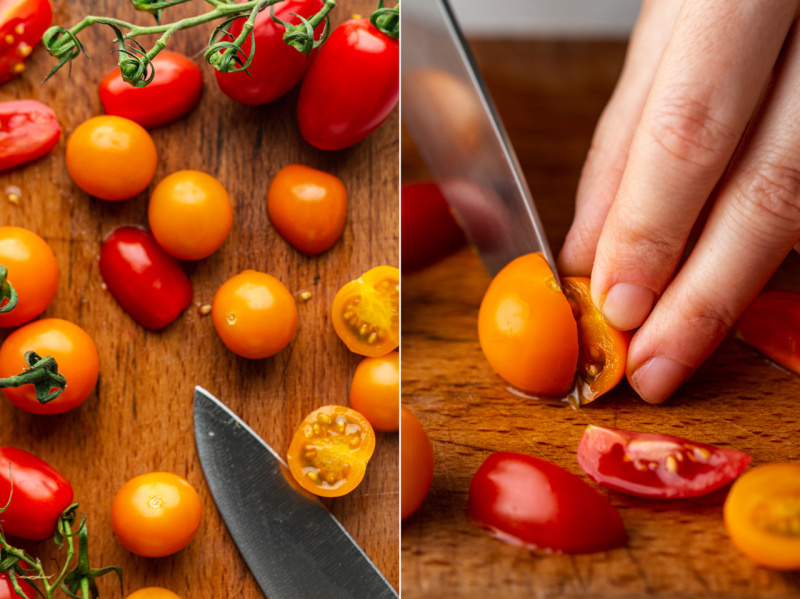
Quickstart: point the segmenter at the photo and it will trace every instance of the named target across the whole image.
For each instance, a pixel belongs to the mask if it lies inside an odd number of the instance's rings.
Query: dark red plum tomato
[[[220,89],[230,98],[246,105],[261,105],[275,100],[284,95],[299,83],[311,65],[317,50],[306,56],[283,42],[285,27],[272,20],[269,7],[256,16],[255,26],[253,31],[256,51],[247,72],[223,73],[215,70],[215,76]],[[323,0],[284,0],[275,5],[274,13],[277,20],[293,24],[301,23],[299,18],[289,13],[295,13],[309,19],[323,8]],[[245,19],[238,19],[230,28],[231,35],[238,36],[241,32]],[[238,56],[244,61],[251,53],[251,37],[242,44],[243,55]],[[315,31],[315,38],[320,39],[325,24],[320,24]]]
[[[302,136],[312,145],[323,150],[338,150],[354,145],[375,131],[391,113],[398,101],[399,89],[399,42],[380,32],[366,18],[346,21],[335,29],[320,50],[303,81],[297,107],[298,120]]]
[[[119,66],[109,72],[99,84],[99,95],[106,114],[127,118],[148,129],[159,127],[175,121],[192,111],[200,101],[203,89],[202,73],[199,67],[186,56],[163,49],[152,61],[152,68],[156,69],[153,80],[145,87],[137,88],[123,81]]]
[[[498,452],[489,456],[474,475],[470,485],[467,515],[480,525],[487,528],[501,540],[533,550],[549,550],[571,554],[582,554],[606,551],[625,545],[628,538],[621,517],[611,503],[577,476],[547,461],[524,454],[509,452]]]
[[[20,599],[20,596],[16,593],[11,580],[5,573],[0,573],[0,599]],[[24,595],[27,599],[35,599],[36,593],[31,584],[24,580],[18,579],[19,584],[23,591]]]
[[[0,0],[0,84],[5,83],[26,70],[24,62],[30,55],[53,20],[53,13],[49,0]]]
[[[422,268],[446,256],[467,243],[463,232],[457,223],[444,196],[438,186],[430,181],[403,185],[401,192],[401,233],[402,271],[408,272]]]
[[[736,327],[736,334],[740,340],[756,349],[782,366],[800,375],[800,293],[788,291],[769,291],[761,294],[754,300],[740,319]]]
[[[100,272],[108,290],[126,312],[138,323],[148,329],[155,330],[163,328],[173,321],[191,304],[192,290],[190,282],[178,261],[164,252],[149,232],[136,227],[122,227],[115,230],[107,237],[102,246],[99,264]]]
[[[34,541],[46,540],[55,532],[57,519],[72,502],[74,494],[71,485],[59,472],[39,458],[23,450],[10,447],[0,447],[0,504],[5,505],[11,495],[9,507],[1,516],[3,533]]]
[[[61,129],[55,114],[49,106],[34,100],[14,100],[0,103],[0,171],[12,168],[44,156],[54,148],[61,136]]]
[[[732,482],[744,471],[751,461],[750,456],[736,450],[724,449],[678,437],[662,434],[637,432],[589,425],[585,431],[578,446],[577,459],[584,472],[597,483],[620,492],[641,497],[670,499],[696,497],[708,494]]]

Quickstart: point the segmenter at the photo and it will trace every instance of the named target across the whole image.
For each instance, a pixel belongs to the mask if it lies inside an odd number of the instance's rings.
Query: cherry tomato
[[[180,596],[173,592],[163,588],[157,587],[147,587],[137,591],[128,596],[127,599],[181,599]]]
[[[401,223],[401,246],[402,258],[401,267],[404,272],[416,270],[433,263],[465,245],[466,240],[463,232],[457,223],[445,198],[436,184],[428,182],[403,185],[401,192]]]
[[[101,249],[99,265],[101,275],[109,291],[119,304],[136,322],[151,330],[161,329],[173,321],[190,305],[192,298],[192,289],[188,278],[177,261],[162,250],[150,233],[135,227],[122,227],[115,230],[106,238]]]
[[[752,457],[735,450],[721,449],[714,446],[664,434],[644,433],[589,425],[582,436],[578,449],[577,456],[580,466],[592,480],[606,487],[625,493],[642,497],[661,498],[677,498],[696,497],[708,494],[736,479],[750,463]]]
[[[295,334],[297,322],[297,311],[295,299],[283,283],[271,275],[251,270],[247,270],[225,281],[215,295],[212,308],[212,316],[216,330],[224,344],[233,352],[243,357],[253,359],[265,358],[276,354],[289,344]]]
[[[586,277],[566,277],[562,280],[563,290],[568,299],[578,326],[579,353],[576,385],[573,399],[580,405],[588,404],[615,387],[624,378],[629,344],[631,337],[630,333],[617,330],[608,324],[602,314],[593,304],[590,291],[590,279]]]
[[[399,427],[399,408],[400,394],[399,379],[400,375],[399,352],[395,351],[384,356],[376,358],[369,357],[362,360],[356,370],[350,393],[350,406],[365,416],[376,430],[384,432],[390,432],[397,431]]]
[[[30,55],[33,49],[39,42],[52,21],[53,15],[49,0],[0,0],[0,84],[5,83],[25,70],[24,60]]]
[[[356,410],[342,406],[324,406],[314,411],[305,418],[292,439],[287,456],[290,470],[296,481],[306,490],[323,497],[339,497],[351,492],[360,484],[364,477],[367,465],[375,449],[375,434],[368,420]]]
[[[136,88],[123,80],[119,67],[114,68],[102,80],[99,85],[99,95],[106,114],[118,116],[131,120],[148,129],[159,127],[175,121],[192,111],[200,101],[203,89],[202,73],[199,67],[186,56],[163,49],[152,61],[152,66],[155,70],[154,78],[146,87]]]
[[[59,278],[59,269],[54,255],[48,244],[40,237],[34,233],[25,229],[16,227],[0,227],[0,264],[8,268],[8,279],[18,295],[18,303],[10,312],[0,314],[0,327],[13,327],[27,322],[42,313],[50,304],[56,294]],[[3,300],[2,305],[6,305],[8,300]]]
[[[215,70],[216,80],[221,90],[229,97],[243,104],[250,105],[261,105],[272,101],[284,95],[301,80],[312,63],[316,50],[307,56],[284,43],[283,38],[286,29],[272,20],[269,7],[257,15],[253,32],[256,50],[247,72],[223,73]],[[322,0],[284,0],[275,6],[275,16],[278,20],[294,24],[300,23],[297,15],[309,19],[323,8]],[[230,33],[235,37],[240,35],[245,19],[238,19],[230,28]],[[242,45],[243,54],[238,57],[245,62],[251,51],[251,36]],[[324,24],[320,24],[315,31],[317,40],[321,36]]]
[[[800,293],[785,291],[769,291],[761,294],[756,298],[740,319],[737,326],[737,335],[740,340],[753,347],[784,367],[800,375]]]
[[[434,457],[432,447],[426,432],[417,419],[406,407],[402,407],[400,432],[401,442],[401,519],[405,520],[419,509],[427,495],[432,482],[434,470]]]
[[[733,485],[724,504],[724,520],[728,534],[736,547],[744,554],[759,565],[780,570],[800,570],[800,535],[797,530],[800,516],[800,464],[780,463],[757,467],[741,476]]]
[[[0,447],[0,502],[4,506],[11,497],[10,505],[2,515],[2,527],[4,533],[26,539],[37,541],[45,540],[54,534],[59,516],[72,504],[74,495],[71,485],[60,473],[44,461],[30,453],[13,447]]]
[[[478,329],[481,347],[489,363],[501,377],[515,387],[527,392],[544,395],[564,395],[572,388],[579,354],[578,330],[569,302],[559,287],[547,263],[540,253],[524,255],[512,261],[496,275],[486,292],[479,310]]]
[[[332,317],[335,330],[340,338],[352,352],[371,357],[380,357],[396,349],[399,344],[399,269],[391,266],[378,266],[368,271],[358,279],[350,282],[341,288],[335,297],[332,308]]]
[[[28,412],[36,414],[58,414],[74,409],[86,400],[93,390],[97,382],[99,371],[99,361],[97,349],[92,339],[81,327],[64,320],[52,318],[32,322],[16,330],[9,335],[0,347],[0,378],[6,378],[21,373],[27,366],[24,356],[27,351],[34,351],[41,357],[52,356],[57,363],[59,372],[67,379],[67,386],[57,398],[44,405],[37,400],[33,385],[1,389],[7,398],[16,406]]]
[[[297,110],[301,134],[311,145],[324,150],[337,150],[351,146],[367,137],[383,123],[397,104],[399,92],[399,43],[379,31],[366,19],[355,19],[343,23],[333,31],[309,69],[302,83]]]
[[[15,100],[0,103],[0,172],[39,158],[49,153],[56,146],[61,134],[61,128],[52,109],[43,103],[33,100]]]
[[[347,193],[341,180],[334,176],[302,165],[290,165],[281,169],[270,184],[267,199],[267,205],[270,221],[283,238],[300,251],[308,255],[320,254],[331,248],[341,236],[344,229],[347,211]]]
[[[19,595],[17,594],[9,577],[4,573],[0,573],[0,599],[19,599]],[[35,599],[36,593],[33,586],[26,581],[18,578],[19,584],[23,591],[24,595],[27,599]]]
[[[146,130],[133,121],[117,116],[106,115],[92,118],[79,125],[68,138],[66,150],[66,164],[70,175],[79,188],[92,196],[109,201],[118,201],[131,198],[145,190],[152,180],[156,169],[157,154],[154,142]]]
[[[214,177],[200,171],[186,170],[172,173],[157,185],[151,197],[148,215],[151,230],[158,243],[169,254],[181,260],[198,260],[208,257],[222,245],[229,235],[233,219],[230,197],[225,189]]]
[[[176,553],[188,545],[197,533],[202,519],[202,507],[197,491],[184,479],[172,473],[156,472],[138,476],[127,482],[117,493],[112,503],[111,517],[114,533],[122,545],[134,554],[146,557],[162,557]]]
[[[621,517],[611,503],[581,479],[568,471],[547,461],[520,453],[501,452],[490,455],[479,468],[470,483],[468,513],[478,524],[487,528],[500,540],[532,549],[551,550],[572,554],[592,553],[610,550],[627,544],[627,536]]]

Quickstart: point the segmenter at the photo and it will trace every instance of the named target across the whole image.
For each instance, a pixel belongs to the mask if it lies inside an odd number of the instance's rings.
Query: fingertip
[[[692,372],[691,368],[672,359],[664,356],[653,356],[628,375],[629,381],[634,389],[644,401],[653,404],[661,404],[671,397],[680,385],[688,379]]]
[[[567,276],[590,276],[594,261],[594,253],[596,246],[596,239],[594,244],[587,243],[587,234],[580,229],[577,225],[573,225],[568,233],[563,246],[557,257],[557,266],[560,274]]]
[[[621,282],[613,285],[599,304],[600,309],[608,323],[619,330],[627,331],[640,327],[644,322],[652,310],[657,296],[652,290],[637,284]]]

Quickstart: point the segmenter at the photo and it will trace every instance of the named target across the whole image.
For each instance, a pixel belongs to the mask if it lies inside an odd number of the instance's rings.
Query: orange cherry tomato
[[[761,566],[781,570],[800,570],[800,535],[797,530],[800,519],[800,464],[778,463],[757,467],[745,473],[733,484],[724,504],[724,519],[728,534],[736,547],[749,558]]]
[[[496,275],[485,294],[479,311],[478,330],[481,347],[489,363],[500,376],[515,387],[527,392],[544,395],[566,395],[573,385],[579,353],[578,330],[569,302],[558,285],[547,263],[540,253],[524,255],[512,261]]]
[[[226,190],[214,177],[199,171],[186,170],[173,173],[158,183],[151,197],[148,214],[151,231],[159,245],[169,254],[181,260],[199,260],[207,257],[217,250],[226,240],[231,229],[233,217],[230,199]]]
[[[135,122],[118,116],[105,115],[92,118],[79,125],[69,137],[66,149],[66,162],[69,173],[73,180],[82,190],[95,197],[110,201],[118,201],[131,198],[145,190],[152,180],[156,169],[157,154],[154,142],[147,131]]]
[[[579,351],[576,386],[571,400],[583,405],[590,403],[617,385],[625,376],[628,349],[631,337],[631,333],[617,330],[608,324],[602,314],[592,303],[590,289],[590,277],[564,277],[562,281],[564,292],[569,302],[578,326]]]
[[[427,495],[432,482],[434,469],[434,459],[432,447],[426,432],[413,413],[403,406],[401,410],[401,426],[400,430],[401,444],[401,519],[405,520],[419,509]]]
[[[344,229],[347,210],[347,194],[343,182],[333,175],[302,165],[290,165],[283,168],[271,182],[267,197],[267,207],[270,220],[282,237],[298,250],[308,255],[318,255],[330,249],[340,238]]]
[[[355,489],[364,478],[367,464],[373,454],[375,446],[375,434],[368,420],[356,410],[343,406],[324,406],[314,411],[305,418],[292,439],[288,453],[288,462],[292,475],[303,488],[318,496],[335,497],[344,495]]]
[[[76,407],[86,400],[93,390],[97,382],[99,371],[99,359],[95,344],[86,332],[78,326],[65,320],[52,318],[35,321],[16,330],[9,335],[0,347],[0,378],[6,378],[20,373],[27,367],[24,356],[27,351],[34,351],[41,357],[51,356],[56,360],[59,372],[66,378],[67,384],[63,392],[55,399],[43,405],[37,400],[33,385],[1,389],[7,398],[16,406],[28,412],[36,414],[56,414],[68,411]]]
[[[396,349],[399,344],[399,319],[400,313],[399,298],[399,269],[391,266],[379,266],[370,270],[359,278],[344,285],[335,296],[332,308],[332,317],[335,330],[340,338],[352,352],[371,357],[380,357]]]
[[[134,592],[127,597],[127,599],[181,599],[181,597],[175,593],[166,589],[158,587],[147,587]]]
[[[23,228],[7,226],[0,228],[0,264],[8,268],[8,280],[18,295],[18,303],[10,312],[0,314],[0,327],[11,327],[20,325],[36,317],[48,307],[56,294],[59,277],[59,269],[54,255],[50,247],[40,236]],[[0,305],[6,305],[8,300],[4,300]]]
[[[202,506],[198,495],[194,488],[183,478],[171,473],[156,472],[138,476],[130,480],[119,490],[112,503],[111,517],[113,530],[121,544],[132,553],[146,557],[162,557],[173,554],[187,546],[198,532],[202,516]]]
[[[389,432],[397,431],[399,427],[399,397],[400,390],[399,381],[400,375],[399,352],[394,351],[384,356],[376,358],[366,357],[357,367],[350,393],[350,406],[365,416],[376,431]]]
[[[253,359],[266,358],[279,352],[291,341],[296,331],[297,319],[297,311],[295,299],[286,287],[276,278],[267,274],[251,270],[246,270],[225,282],[218,290],[213,301],[212,316],[217,333],[227,347],[240,356]]]

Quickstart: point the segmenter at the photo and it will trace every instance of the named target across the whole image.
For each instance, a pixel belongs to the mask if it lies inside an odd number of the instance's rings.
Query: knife
[[[403,0],[402,81],[402,121],[415,142],[422,157],[472,244],[478,251],[486,268],[493,275],[518,256],[541,251],[557,278],[555,262],[528,187],[511,144],[495,107],[447,0]]]
[[[269,599],[396,599],[399,595],[352,538],[320,501],[300,491],[290,483],[292,476],[282,458],[236,415],[206,390],[197,386],[194,397],[194,423],[196,444],[203,471],[215,502],[237,546],[262,590]]]

